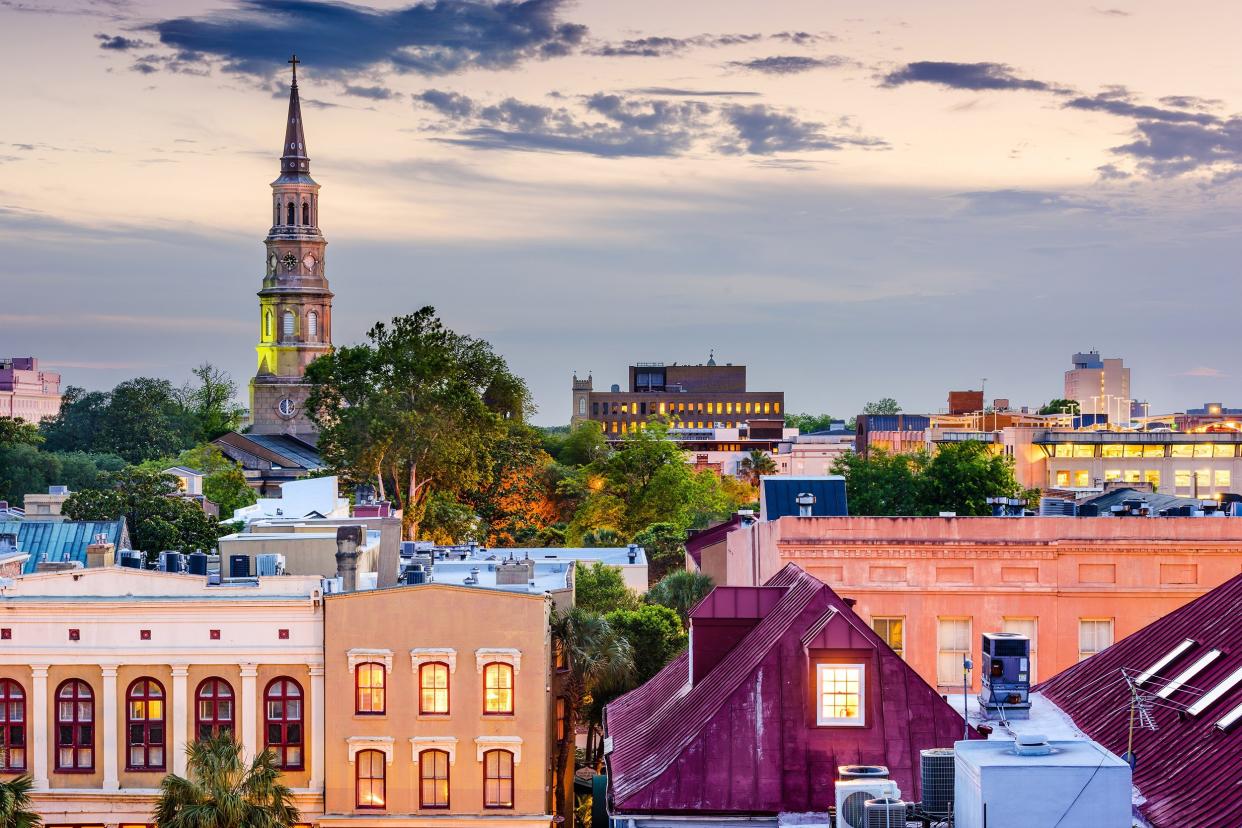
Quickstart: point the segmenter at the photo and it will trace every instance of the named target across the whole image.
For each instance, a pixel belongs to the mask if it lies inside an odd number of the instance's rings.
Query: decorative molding
[[[257,677],[258,669],[258,665],[254,663],[239,663],[239,673],[241,678],[252,678]]]
[[[455,765],[457,744],[459,740],[455,737],[445,737],[426,736],[422,737],[411,737],[409,740],[412,746],[412,760],[416,765],[419,761],[419,755],[422,751],[435,749],[444,751],[448,754],[450,766]]]
[[[189,666],[185,664],[176,664],[174,665],[170,665],[171,675],[174,678],[182,677],[183,678],[188,676]]]
[[[391,674],[393,663],[393,654],[391,650],[387,649],[354,648],[347,651],[348,666],[351,674],[358,665],[365,663],[383,663],[386,669],[386,673]]]
[[[495,749],[507,750],[513,754],[513,761],[515,765],[520,764],[521,756],[522,738],[517,736],[479,736],[474,739],[476,746],[476,760],[481,763],[485,752]]]
[[[520,671],[521,651],[516,648],[480,648],[475,651],[477,672],[481,674],[485,665],[494,662],[506,663],[512,665],[515,675]]]
[[[393,736],[351,736],[346,739],[348,748],[348,762],[354,763],[358,752],[366,750],[379,750],[385,754],[386,764],[391,765],[394,759]]]
[[[451,674],[455,673],[457,657],[455,648],[447,648],[425,647],[427,648],[414,648],[410,650],[412,668],[416,673],[422,664],[430,662],[447,662]]]

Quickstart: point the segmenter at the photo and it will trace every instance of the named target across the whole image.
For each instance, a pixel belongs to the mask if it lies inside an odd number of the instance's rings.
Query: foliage
[[[1045,405],[1038,410],[1038,414],[1043,415],[1058,414],[1062,413],[1075,414],[1080,413],[1080,406],[1078,401],[1060,398],[1056,398],[1051,400]]]
[[[108,475],[109,488],[83,490],[73,494],[63,503],[62,512],[70,520],[105,521],[125,517],[133,547],[151,555],[163,550],[213,549],[220,534],[217,519],[205,514],[195,502],[176,497],[177,483],[173,476],[130,467]]]
[[[648,603],[667,607],[678,615],[683,625],[688,628],[689,611],[704,598],[714,588],[711,578],[701,573],[683,570],[666,575],[647,592],[645,599]]]
[[[125,462],[115,455],[78,452],[55,452],[41,451],[29,442],[6,446],[0,445],[0,499],[21,506],[26,494],[43,493],[52,485],[65,485],[72,491],[99,487],[101,473],[118,471],[124,467]]]
[[[495,451],[507,434],[506,421],[523,419],[531,408],[528,389],[487,342],[447,330],[429,306],[412,315],[394,318],[390,324],[378,323],[368,332],[368,343],[342,347],[312,362],[306,374],[313,387],[306,408],[320,429],[319,448],[323,458],[350,483],[377,482],[380,496],[393,498],[402,505],[405,536],[414,538],[431,494],[438,491],[461,502],[467,493],[481,491],[495,475]]]
[[[647,557],[649,583],[655,583],[670,572],[683,568],[685,563],[685,543],[687,539],[687,532],[671,523],[662,522],[649,525],[634,535],[632,542],[644,548]]]
[[[0,447],[23,444],[37,446],[45,441],[37,426],[20,419],[0,415]]]
[[[901,516],[922,514],[920,494],[920,478],[927,459],[926,453],[891,454],[881,449],[872,449],[866,457],[852,452],[844,454],[834,462],[831,471],[846,477],[847,502],[850,514]]]
[[[656,604],[646,604],[633,609],[620,609],[607,613],[605,617],[612,629],[625,638],[632,646],[635,670],[635,686],[645,683],[663,668],[668,662],[686,647],[687,635],[678,612],[668,607]]]
[[[5,781],[0,781],[0,828],[32,828],[42,825],[42,819],[34,809],[30,793],[33,787],[32,776],[22,775]]]
[[[774,460],[768,453],[758,449],[753,449],[739,463],[738,476],[754,487],[758,487],[761,476],[776,474],[777,466]]]
[[[281,773],[272,750],[264,750],[247,766],[243,760],[242,749],[229,735],[220,735],[207,740],[195,741],[187,747],[188,762],[187,777],[170,774],[161,781],[159,800],[155,812],[155,823],[158,828],[288,828],[299,821],[300,816],[293,802],[293,791],[279,781]]]
[[[138,465],[142,470],[154,473],[160,473],[174,466],[182,466],[204,473],[203,493],[206,498],[217,505],[222,519],[230,520],[236,510],[256,503],[259,495],[247,482],[240,464],[225,455],[212,443],[204,443],[183,451],[175,457],[150,460]]]
[[[622,545],[622,538],[615,530],[608,528],[602,528],[589,531],[583,535],[583,546],[590,548],[601,548],[618,547]]]
[[[610,451],[603,432],[603,425],[596,421],[585,421],[570,431],[559,445],[559,451],[554,455],[559,463],[571,466],[584,466],[604,458]]]
[[[237,392],[237,386],[228,373],[209,363],[203,363],[191,371],[199,383],[186,385],[181,392],[181,400],[193,420],[194,431],[191,437],[198,442],[206,443],[238,428],[242,419],[243,410],[234,403]]]
[[[796,428],[803,434],[829,430],[835,421],[831,414],[785,413],[785,427]]]
[[[636,607],[639,602],[637,594],[626,586],[619,569],[597,561],[588,566],[577,565],[575,579],[575,604],[583,610],[602,614],[616,609]]]
[[[877,401],[869,402],[864,405],[863,413],[869,415],[887,415],[898,414],[902,412],[901,406],[894,398],[888,397],[884,397]]]
[[[556,520],[558,516],[552,479],[548,472],[553,460],[543,449],[538,430],[520,421],[510,420],[505,422],[505,432],[491,450],[492,467],[485,483],[465,495],[465,499],[473,508],[479,517],[481,536],[476,539],[491,546],[514,545],[522,538],[529,538]]]
[[[452,494],[434,490],[425,502],[423,518],[420,526],[421,538],[439,544],[450,545],[461,541],[480,538],[482,531],[482,525],[478,516],[470,506],[458,502]]]

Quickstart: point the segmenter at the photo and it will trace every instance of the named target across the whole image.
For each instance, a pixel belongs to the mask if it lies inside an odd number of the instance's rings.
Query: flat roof
[[[468,559],[463,561],[455,560],[433,562],[431,574],[431,583],[461,586],[474,586],[519,592],[547,592],[569,588],[569,571],[571,564],[566,561],[535,561],[534,583],[506,585],[496,584],[499,561],[474,560]],[[477,570],[478,584],[465,584],[466,580]]]

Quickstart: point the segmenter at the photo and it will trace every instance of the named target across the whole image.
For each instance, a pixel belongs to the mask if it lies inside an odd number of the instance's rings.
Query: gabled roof
[[[266,435],[229,432],[213,441],[227,455],[240,461],[246,459],[238,455],[248,455],[260,461],[285,469],[302,469],[313,471],[323,468],[324,464],[314,445],[308,441],[291,435]]]
[[[1067,714],[1082,731],[1120,756],[1127,750],[1131,695],[1121,670],[1146,680],[1139,684],[1140,696],[1146,699],[1157,730],[1135,726],[1133,743],[1138,759],[1132,779],[1146,801],[1140,808],[1153,826],[1195,826],[1199,828],[1237,828],[1242,818],[1242,720],[1225,730],[1217,725],[1226,715],[1242,706],[1242,579],[1241,574],[1088,659],[1059,673],[1038,688]],[[1193,706],[1203,698],[1202,711]]]
[[[0,522],[0,534],[17,534],[17,549],[30,556],[24,565],[24,572],[33,574],[40,560],[55,562],[69,560],[86,564],[86,550],[97,535],[104,535],[107,542],[112,544],[116,549],[127,548],[129,543],[125,520],[114,521],[20,521]]]

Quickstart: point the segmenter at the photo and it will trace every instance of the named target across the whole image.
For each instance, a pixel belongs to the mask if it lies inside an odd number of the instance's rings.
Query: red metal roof
[[[826,810],[833,802],[833,786],[838,764],[886,764],[906,797],[918,797],[916,766],[920,749],[949,746],[962,735],[963,719],[911,669],[830,588],[792,564],[784,568],[762,589],[707,598],[693,616],[718,621],[733,607],[746,618],[762,617],[693,687],[689,681],[690,655],[679,657],[645,685],[607,705],[606,724],[612,747],[609,757],[610,807],[614,813],[677,813],[764,814]],[[815,727],[811,653],[856,660],[867,664],[866,727]],[[779,599],[767,606],[770,593],[780,593]]]
[[[1153,696],[1213,648],[1223,653],[1165,699],[1151,698],[1151,714],[1158,729],[1134,728],[1134,751],[1138,758],[1133,781],[1146,802],[1140,809],[1155,828],[1190,826],[1197,828],[1237,828],[1242,825],[1242,724],[1225,733],[1215,725],[1224,715],[1242,703],[1242,683],[1236,685],[1194,717],[1183,711],[1242,666],[1242,578],[1241,574],[1177,610],[1161,618],[1087,660],[1065,670],[1036,688],[1056,704],[1088,735],[1120,756],[1127,750],[1131,694],[1121,672],[1125,668],[1139,674],[1153,667],[1188,638],[1195,643],[1140,686],[1144,696]]]

